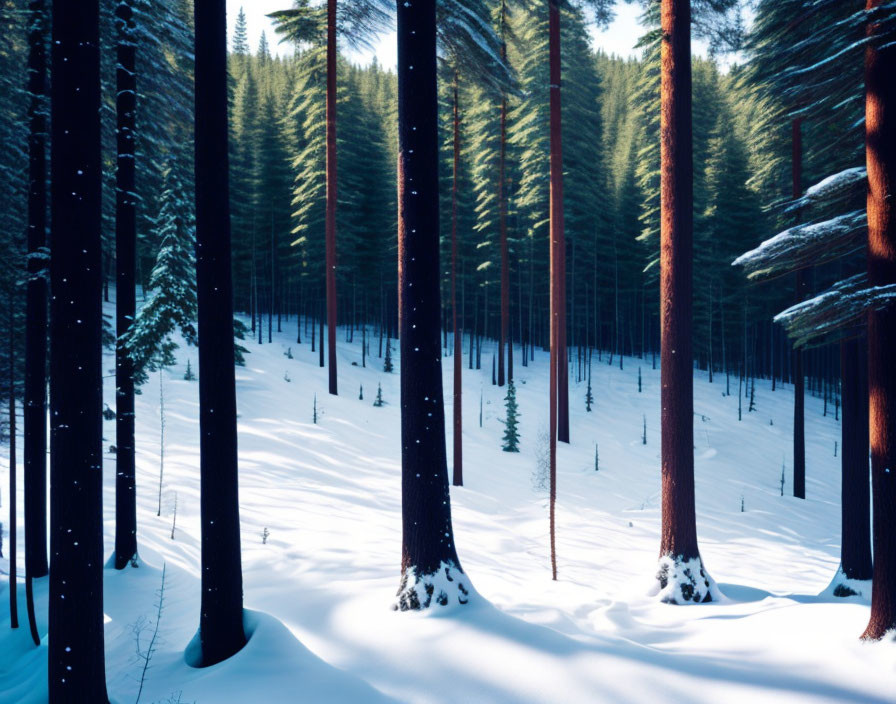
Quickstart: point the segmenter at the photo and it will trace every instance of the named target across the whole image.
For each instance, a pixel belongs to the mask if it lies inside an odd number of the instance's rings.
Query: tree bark
[[[136,195],[135,166],[136,52],[133,11],[129,0],[121,0],[116,8],[117,48],[117,162],[116,185],[116,332],[118,339],[116,347],[116,480],[115,569],[121,570],[137,558],[137,521],[135,475],[135,422],[133,366],[129,350],[121,340],[130,330],[136,315]]]
[[[397,606],[401,610],[426,608],[435,604],[467,603],[470,590],[459,563],[453,537],[445,441],[439,321],[439,195],[438,174],[433,165],[438,163],[438,135],[435,0],[416,0],[412,3],[397,1],[399,154],[398,161],[398,260],[401,385],[402,497],[402,574]],[[436,573],[444,573],[452,593],[432,587]]]
[[[873,500],[873,539],[874,557],[871,614],[864,638],[879,639],[896,628],[896,532],[892,529],[896,516],[896,368],[893,363],[893,351],[896,347],[896,308],[891,304],[887,309],[870,311],[868,319],[868,348],[869,412]],[[866,151],[869,189],[867,199],[868,227],[868,286],[896,285],[896,145],[896,49],[892,43],[884,48],[868,45],[865,58],[866,114]],[[883,0],[868,0],[867,9],[872,10],[883,5]],[[876,26],[869,25],[869,35],[876,33]]]
[[[336,17],[337,0],[328,0],[327,11],[327,73],[326,106],[326,293],[328,338],[327,337],[329,393],[337,396],[336,332],[337,328],[336,243],[337,173],[337,67]]]
[[[8,338],[8,384],[9,398],[8,402],[9,430],[9,584],[10,628],[18,629],[17,550],[17,464],[16,441],[15,374],[15,300],[14,289],[8,292],[9,307],[8,312],[9,323]]]
[[[107,702],[104,656],[102,490],[102,371],[101,366],[102,298],[101,185],[99,0],[52,3],[51,171],[51,276],[50,393],[51,413],[50,552],[48,684],[50,704],[75,701]]]
[[[499,387],[505,386],[505,350],[508,344],[509,317],[510,307],[509,266],[508,257],[507,222],[506,183],[505,171],[506,165],[506,126],[507,104],[506,96],[502,96],[500,115],[500,144],[498,190],[500,252],[501,260],[501,312],[497,383]],[[502,58],[506,60],[506,46],[502,41]],[[503,12],[504,6],[502,1],[502,15],[501,20],[503,33]]]
[[[240,549],[232,281],[231,274],[231,240],[229,196],[226,9],[224,0],[206,0],[195,4],[195,112],[196,256],[199,350],[201,525],[201,602],[199,634],[202,666],[213,665],[233,655],[247,643],[243,627],[242,580]]]
[[[697,541],[694,490],[693,425],[692,284],[693,228],[693,176],[690,27],[690,0],[663,0],[661,14],[663,40],[661,51],[661,330],[661,409],[662,512],[661,558],[670,558],[676,565],[700,558]],[[687,594],[682,583],[680,590],[684,600],[711,601],[710,591]],[[677,593],[670,601],[679,601]],[[661,571],[660,584],[665,587]]]
[[[454,346],[453,373],[453,485],[463,486],[462,398],[462,347],[461,332],[458,321],[456,290],[457,259],[458,245],[457,241],[458,219],[458,187],[460,143],[458,91],[458,74],[455,70],[453,90],[453,171],[452,194],[451,295],[452,321]]]
[[[806,470],[805,457],[804,400],[804,352],[797,348],[793,350],[794,379],[794,419],[793,442],[793,487],[794,497],[805,499],[805,474]],[[802,195],[802,153],[801,118],[792,121],[792,195],[795,200]],[[805,274],[802,270],[796,273],[796,303],[805,300],[807,286]]]
[[[872,575],[872,561],[870,535],[869,437],[868,412],[867,345],[863,336],[840,343],[840,357],[842,380],[842,399],[843,407],[841,449],[842,483],[841,513],[842,517],[841,570],[848,579],[869,580]]]
[[[46,48],[47,20],[45,0],[31,0],[29,6],[29,48],[27,89],[29,94],[29,179],[27,244],[29,253],[26,304],[24,419],[25,557],[26,580],[48,575],[46,504],[47,411],[46,404],[47,324],[47,262],[41,257],[47,242],[46,137],[48,128],[46,116],[47,68]]]
[[[560,18],[557,0],[549,0],[550,136],[550,349],[549,476],[549,520],[552,579],[557,581],[556,539],[555,522],[557,445],[561,408],[559,392],[560,378],[560,368],[566,366],[565,351],[560,339],[562,327],[560,322],[565,313],[561,289],[563,285],[561,264],[565,251],[562,171]]]

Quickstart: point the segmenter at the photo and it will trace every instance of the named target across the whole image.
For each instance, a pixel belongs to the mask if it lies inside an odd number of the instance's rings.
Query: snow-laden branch
[[[867,169],[863,165],[843,170],[826,178],[807,189],[804,195],[787,206],[787,212],[802,209],[809,206],[826,205],[831,205],[855,195],[859,188],[865,188],[867,183]]]
[[[896,284],[869,288],[866,274],[860,274],[841,281],[829,289],[814,297],[793,306],[775,316],[774,321],[783,325],[793,340],[795,346],[804,346],[843,329],[858,324],[870,310],[878,310],[896,303]]]
[[[821,222],[797,225],[780,233],[737,258],[731,265],[743,266],[749,279],[766,278],[782,275],[839,258],[860,249],[865,242],[867,229],[867,215],[865,210],[856,210]]]

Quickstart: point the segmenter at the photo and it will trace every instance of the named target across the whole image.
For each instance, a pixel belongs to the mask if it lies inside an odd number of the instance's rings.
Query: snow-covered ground
[[[822,400],[807,397],[807,501],[791,499],[792,390],[757,381],[755,410],[738,423],[736,380],[726,398],[724,377],[695,376],[695,444],[698,528],[704,562],[726,599],[709,605],[670,606],[648,596],[657,566],[660,523],[659,432],[659,372],[647,361],[625,358],[625,371],[594,359],[594,412],[585,413],[585,383],[570,388],[572,445],[559,447],[557,526],[559,582],[550,581],[546,492],[533,487],[539,439],[547,425],[547,353],[524,368],[515,349],[522,452],[518,456],[500,451],[504,391],[491,386],[491,348],[483,350],[483,371],[464,370],[464,488],[452,488],[455,536],[460,559],[479,596],[470,605],[421,615],[391,610],[399,579],[400,543],[399,376],[385,373],[376,355],[361,369],[360,333],[350,346],[339,331],[340,397],[328,396],[326,374],[305,338],[297,345],[293,318],[271,344],[248,343],[247,366],[237,372],[243,553],[249,645],[231,660],[203,671],[190,668],[182,656],[198,625],[199,577],[198,384],[182,379],[188,358],[196,369],[196,348],[178,349],[178,366],[165,372],[166,434],[162,516],[156,517],[159,474],[159,377],[154,375],[137,400],[140,569],[106,573],[106,657],[110,696],[115,703],[137,702],[146,651],[158,630],[138,701],[209,704],[303,702],[672,702],[896,702],[896,642],[865,644],[857,639],[869,619],[867,600],[822,596],[839,563],[839,459],[833,455],[840,424],[822,415]],[[26,627],[11,633],[4,605],[0,622],[0,702],[45,702],[46,648],[31,648]],[[112,550],[114,527],[114,455],[106,456],[105,529],[107,555]],[[444,359],[450,451],[451,357]],[[46,606],[46,579],[36,587],[42,615]],[[114,442],[114,422],[105,422],[106,446]],[[113,379],[106,378],[106,401],[114,406]],[[386,406],[372,406],[380,382]],[[4,448],[1,486],[9,486]],[[781,497],[782,462],[786,467],[785,497]],[[315,393],[320,421],[311,423]],[[165,569],[161,620],[157,607]],[[600,470],[594,471],[595,443],[599,448]],[[641,443],[645,415],[648,443]]]

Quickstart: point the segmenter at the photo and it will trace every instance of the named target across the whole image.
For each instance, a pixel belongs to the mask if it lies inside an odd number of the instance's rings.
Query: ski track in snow
[[[482,371],[464,369],[464,488],[451,488],[455,538],[461,563],[475,590],[470,605],[422,614],[391,611],[398,584],[401,545],[398,345],[393,344],[395,374],[384,374],[373,334],[368,368],[361,369],[360,331],[351,345],[339,330],[339,398],[328,396],[326,375],[306,337],[296,345],[294,317],[269,345],[248,341],[247,367],[237,369],[243,569],[249,645],[231,660],[200,671],[185,665],[183,652],[198,627],[199,567],[198,384],[182,380],[188,357],[197,371],[198,350],[180,345],[177,366],[165,372],[166,438],[163,516],[156,517],[159,448],[158,377],[153,376],[137,398],[138,535],[142,565],[134,571],[105,571],[107,678],[113,703],[135,702],[143,661],[136,654],[138,640],[144,652],[153,631],[163,562],[168,566],[158,642],[139,702],[217,704],[256,702],[567,702],[896,702],[896,642],[865,644],[858,639],[868,620],[867,599],[835,599],[824,592],[838,568],[840,460],[832,454],[840,423],[822,415],[822,400],[806,395],[807,501],[791,498],[792,387],[756,381],[756,411],[737,421],[737,379],[725,397],[725,376],[695,372],[695,453],[698,532],[704,564],[725,597],[717,604],[672,607],[647,596],[657,571],[660,522],[659,429],[659,374],[647,359],[624,358],[625,371],[593,358],[594,412],[584,412],[585,384],[570,370],[571,444],[559,446],[557,525],[559,582],[549,579],[547,493],[533,489],[536,438],[547,425],[547,352],[525,368],[515,347],[514,368],[520,415],[521,454],[500,452],[505,391],[490,384],[491,346],[486,346]],[[46,579],[36,584],[43,648],[30,647],[21,581],[19,631],[9,631],[5,605],[0,624],[0,703],[46,702]],[[107,453],[104,482],[106,556],[114,544],[114,456]],[[450,458],[452,358],[443,367]],[[114,379],[105,378],[105,400],[114,408]],[[104,422],[105,448],[114,442],[114,422]],[[170,539],[175,492],[178,506],[175,540]],[[484,393],[484,428],[478,428],[480,390]],[[8,487],[8,458],[3,457],[0,480]],[[372,406],[380,382],[386,406]],[[784,497],[779,496],[782,461],[786,464]],[[599,444],[600,472],[594,472],[594,443]],[[311,423],[315,392],[320,419]],[[639,364],[645,391],[636,390]],[[1,519],[8,527],[5,490]],[[115,368],[106,350],[103,369]],[[19,532],[20,580],[24,548]],[[648,443],[641,441],[645,413]],[[9,601],[6,581],[0,599]]]

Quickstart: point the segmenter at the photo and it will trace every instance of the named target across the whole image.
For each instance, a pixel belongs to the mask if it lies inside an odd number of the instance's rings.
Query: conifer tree
[[[125,340],[134,369],[133,373],[138,385],[146,382],[148,372],[171,366],[175,363],[174,351],[178,346],[171,336],[178,331],[188,344],[198,344],[195,323],[197,312],[197,303],[194,255],[194,225],[191,218],[192,212],[184,201],[176,158],[169,160],[162,208],[157,220],[157,237],[160,243],[156,263],[148,280],[152,297],[140,310]]]
[[[518,421],[519,415],[515,389],[513,380],[508,380],[507,394],[505,398],[506,410],[505,428],[502,445],[502,450],[506,452],[519,452],[519,444]]]

